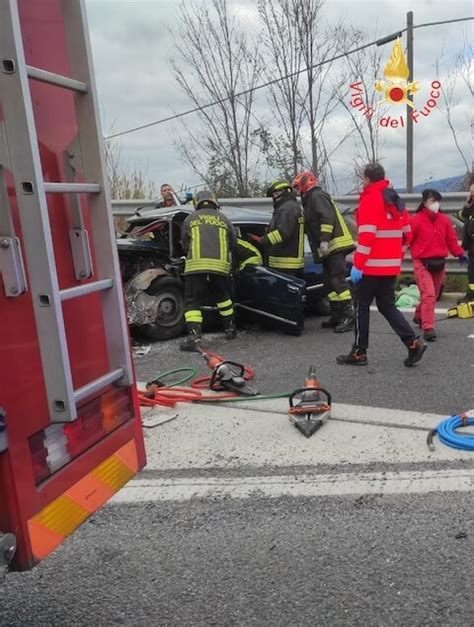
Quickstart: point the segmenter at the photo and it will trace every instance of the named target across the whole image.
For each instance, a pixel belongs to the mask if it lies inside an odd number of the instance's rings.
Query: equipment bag
[[[445,265],[445,258],[437,257],[432,258],[427,258],[421,260],[426,268],[431,272],[440,272],[444,269]]]

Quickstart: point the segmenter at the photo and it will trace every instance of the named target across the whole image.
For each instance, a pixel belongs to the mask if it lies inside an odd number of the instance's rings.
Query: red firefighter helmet
[[[319,184],[317,176],[311,171],[303,171],[295,176],[292,182],[292,186],[302,195],[307,193],[314,188]]]

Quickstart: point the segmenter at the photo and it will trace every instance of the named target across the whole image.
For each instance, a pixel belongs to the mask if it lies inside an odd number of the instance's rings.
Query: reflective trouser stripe
[[[370,254],[371,250],[371,247],[366,246],[359,244],[358,244],[356,249],[357,251],[358,252],[364,254]]]
[[[334,291],[330,292],[327,296],[328,300],[331,302],[340,302],[350,300],[352,299],[352,296],[350,290],[344,290],[343,292],[339,293],[339,294]]]
[[[232,301],[229,299],[226,300],[216,304],[217,305],[220,315],[224,317],[232,316],[234,312],[233,305]]]
[[[474,283],[469,283],[468,286],[468,288],[472,291],[474,291]]]
[[[346,290],[338,294],[338,300],[340,301],[351,300],[352,298],[352,296],[350,290]]]
[[[185,319],[186,323],[190,323],[190,324],[194,323],[201,324],[203,320],[203,318],[201,310],[189,310],[185,312]]]
[[[366,263],[367,268],[368,267],[386,267],[399,266],[401,262],[402,261],[399,258],[395,259],[368,259]]]

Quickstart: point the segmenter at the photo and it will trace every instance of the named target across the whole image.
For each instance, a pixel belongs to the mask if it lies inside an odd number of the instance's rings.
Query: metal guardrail
[[[442,194],[443,198],[442,203],[443,211],[448,214],[457,230],[459,237],[461,234],[462,224],[456,216],[465,201],[467,192],[451,192]],[[268,211],[272,209],[272,200],[267,198],[227,198],[218,200],[223,207],[229,206],[257,210],[264,210]],[[145,199],[137,200],[112,200],[112,207],[114,218],[126,218],[132,216],[137,209],[149,203],[151,209],[153,205],[153,200]],[[359,195],[346,195],[344,196],[333,196],[334,200],[343,213],[350,226],[355,227],[351,215],[357,206]],[[419,205],[421,198],[421,192],[412,194],[399,194],[412,214]],[[446,266],[447,272],[453,274],[466,274],[466,269],[461,267],[457,259],[448,258]],[[410,272],[412,268],[411,261],[409,257],[403,262],[403,272]]]

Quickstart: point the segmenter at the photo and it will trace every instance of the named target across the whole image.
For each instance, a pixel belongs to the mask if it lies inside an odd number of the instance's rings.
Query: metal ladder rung
[[[100,391],[107,386],[122,378],[125,373],[123,368],[118,368],[99,377],[93,381],[74,391],[75,402],[78,403],[93,394]]]
[[[90,183],[60,183],[52,182],[54,183],[44,182],[44,188],[46,193],[100,193],[102,189],[100,184]]]
[[[85,83],[65,76],[50,72],[46,70],[26,65],[28,77],[38,81],[54,85],[77,92],[87,93],[89,89],[88,85]]]
[[[113,287],[114,283],[113,279],[105,279],[101,280],[84,284],[70,288],[65,289],[60,291],[60,295],[61,301],[65,301],[82,296],[96,292],[105,290]]]

